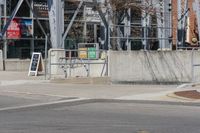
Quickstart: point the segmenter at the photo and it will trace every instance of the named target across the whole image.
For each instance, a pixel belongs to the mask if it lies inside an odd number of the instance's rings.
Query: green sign
[[[96,59],[96,48],[88,48],[88,58],[91,59]]]

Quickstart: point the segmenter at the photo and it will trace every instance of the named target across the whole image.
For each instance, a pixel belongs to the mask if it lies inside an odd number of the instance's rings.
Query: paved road
[[[56,101],[60,101],[68,99],[72,99],[70,98],[65,98],[53,96],[44,95],[34,94],[14,93],[16,92],[6,92],[0,91],[0,107],[1,111],[2,109],[17,107],[17,108],[22,106],[26,106],[38,104],[43,104],[50,103]]]
[[[190,106],[165,105],[151,104],[127,103],[89,103],[85,104],[70,106],[65,105],[67,104],[62,104],[55,106],[48,106],[18,110],[8,111],[0,111],[0,125],[1,133],[199,133],[200,131],[200,114],[199,116],[200,107]]]
[[[0,95],[0,108],[4,108],[9,107],[18,106],[32,104],[39,101],[35,100],[30,100],[22,98],[13,97]]]

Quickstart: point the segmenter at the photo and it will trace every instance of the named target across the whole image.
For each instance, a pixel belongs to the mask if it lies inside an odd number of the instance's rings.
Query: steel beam
[[[69,31],[71,28],[76,17],[82,6],[84,1],[82,0],[81,0],[78,6],[78,7],[75,12],[66,30],[62,38],[62,41],[60,46],[63,48],[64,48],[64,42],[67,36]]]
[[[26,2],[30,9],[33,14],[34,18],[35,17],[37,22],[39,26],[42,31],[42,32],[46,37],[47,35],[43,27],[38,18],[37,14],[36,14],[31,6],[31,5],[28,0],[26,0]]]

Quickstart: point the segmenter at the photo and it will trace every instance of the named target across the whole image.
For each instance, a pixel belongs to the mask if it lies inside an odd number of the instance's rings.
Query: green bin
[[[98,57],[96,56],[97,54],[96,48],[88,48],[88,58],[91,59],[96,59]]]

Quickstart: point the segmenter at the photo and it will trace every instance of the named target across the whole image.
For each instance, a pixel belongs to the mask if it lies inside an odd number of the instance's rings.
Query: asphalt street
[[[34,104],[40,102],[42,101],[38,99],[31,99],[19,97],[8,96],[4,95],[0,95],[0,108],[13,107],[21,106],[26,105]]]
[[[199,114],[200,110],[199,101],[189,101],[166,96],[168,94],[177,91],[177,86],[171,85],[102,85],[74,84],[61,84],[42,81],[39,79],[23,79],[25,76],[20,73],[14,74],[12,71],[11,75],[3,74],[0,84],[0,133],[200,133],[200,116]],[[17,78],[20,74],[22,78]],[[16,77],[11,76],[16,74]],[[121,99],[124,102],[120,102]]]
[[[18,110],[8,111],[0,111],[0,132],[3,133],[199,133],[200,131],[200,114],[199,116],[200,107],[196,106],[189,106],[173,105],[151,104],[129,103],[113,103],[99,102],[95,103],[90,102],[92,103],[88,103],[70,106],[68,104],[52,105],[41,107],[30,108]]]

